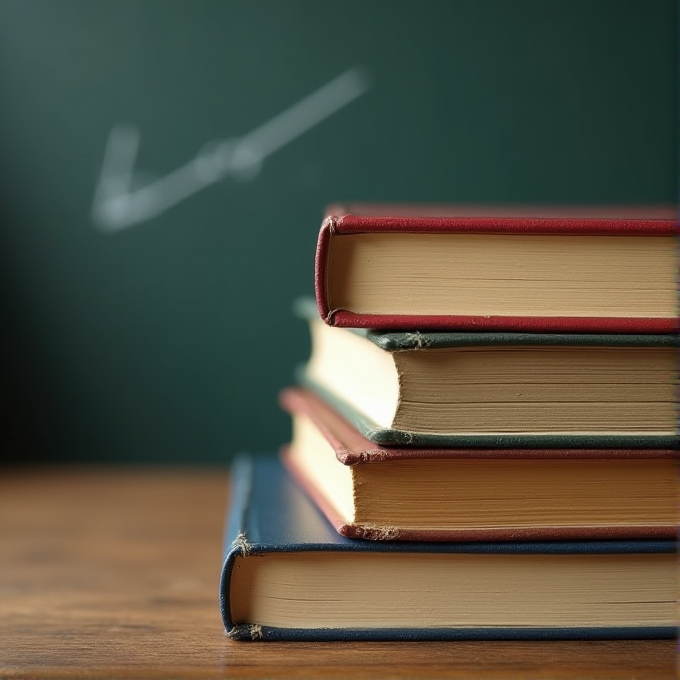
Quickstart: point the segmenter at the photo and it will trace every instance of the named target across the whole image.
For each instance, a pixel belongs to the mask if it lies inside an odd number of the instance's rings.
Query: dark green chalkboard
[[[239,449],[274,449],[289,436],[287,419],[276,408],[276,394],[308,352],[306,329],[289,314],[293,298],[311,291],[315,238],[324,204],[338,199],[400,201],[656,203],[675,201],[677,170],[677,21],[673,0],[534,0],[407,1],[229,0],[0,0],[0,179],[3,444],[17,460],[224,461]]]

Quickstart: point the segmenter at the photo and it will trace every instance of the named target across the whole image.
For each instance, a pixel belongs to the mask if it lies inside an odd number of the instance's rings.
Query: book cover
[[[373,542],[349,539],[338,534],[273,457],[241,456],[233,468],[231,504],[225,537],[225,554],[220,586],[220,606],[225,629],[233,640],[382,640],[663,638],[675,636],[675,544],[671,541],[635,541],[464,543]],[[589,603],[579,601],[573,589],[583,588]],[[603,587],[614,602],[601,603]],[[624,579],[624,585],[610,577],[612,571]],[[427,582],[435,576],[443,580],[437,586]],[[463,581],[469,577],[476,586],[470,590]],[[364,582],[366,572],[372,572],[372,581]],[[281,626],[281,618],[294,623]],[[453,590],[444,604],[447,589]]]
[[[467,541],[665,538],[675,537],[677,518],[677,451],[671,449],[401,448],[375,446],[320,398],[303,389],[287,388],[279,396],[281,407],[293,417],[293,442],[282,449],[281,456],[286,467],[340,533],[348,537],[381,540]]]
[[[330,206],[320,229],[315,262],[315,288],[319,314],[330,325],[380,329],[542,332],[673,333],[679,329],[676,287],[678,222],[676,207],[663,208],[424,206],[355,204]],[[405,241],[394,253],[384,246]],[[414,242],[423,256],[415,258]]]

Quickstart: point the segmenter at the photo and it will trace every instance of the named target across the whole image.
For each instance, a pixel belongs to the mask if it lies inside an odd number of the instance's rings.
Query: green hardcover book
[[[386,332],[329,327],[318,318],[313,301],[298,302],[296,312],[309,320],[312,339],[312,354],[307,364],[299,370],[298,380],[321,396],[372,442],[383,446],[593,448],[676,448],[678,443],[675,392],[679,339],[673,335],[497,333]]]

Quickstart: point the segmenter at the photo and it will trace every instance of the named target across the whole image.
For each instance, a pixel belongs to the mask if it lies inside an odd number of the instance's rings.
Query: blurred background
[[[276,395],[310,351],[306,326],[290,314],[295,297],[312,293],[315,241],[324,205],[337,200],[493,203],[675,203],[678,174],[678,19],[675,0],[459,0],[318,2],[314,0],[0,0],[0,444],[5,462],[223,463],[240,450],[274,450],[289,437],[289,421],[277,408]]]

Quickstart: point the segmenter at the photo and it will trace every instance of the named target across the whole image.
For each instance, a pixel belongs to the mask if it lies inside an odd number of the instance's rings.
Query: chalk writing
[[[246,135],[229,139],[211,141],[202,148],[193,159],[166,175],[140,186],[140,175],[133,170],[140,142],[140,130],[134,126],[118,124],[110,131],[92,206],[92,217],[95,227],[103,232],[114,233],[141,223],[161,214],[173,206],[204,188],[228,176],[241,181],[252,181],[258,176],[267,157],[271,155],[365,93],[370,87],[369,77],[361,67],[354,67],[343,73]]]

